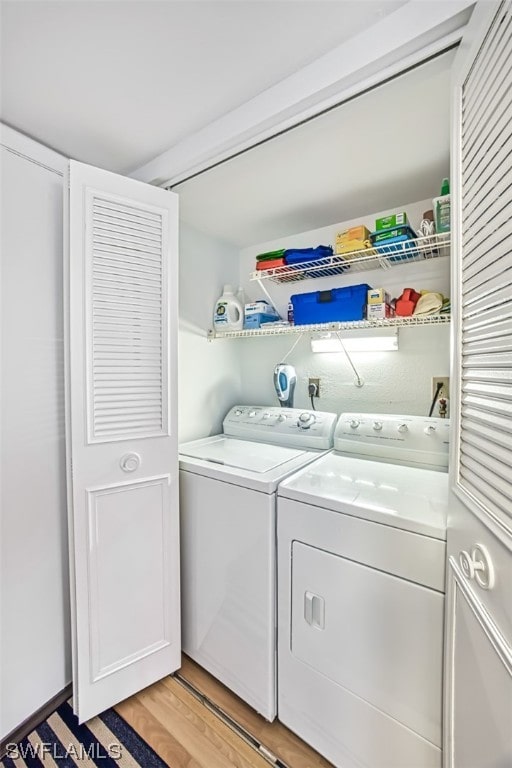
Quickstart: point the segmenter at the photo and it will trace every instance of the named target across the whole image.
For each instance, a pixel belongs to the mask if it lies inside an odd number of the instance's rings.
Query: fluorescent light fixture
[[[375,329],[357,329],[335,333],[325,333],[311,338],[311,348],[313,352],[319,352],[330,353],[343,351],[342,345],[340,339],[341,337],[346,350],[350,352],[393,351],[398,351],[398,329],[386,329],[377,328]]]

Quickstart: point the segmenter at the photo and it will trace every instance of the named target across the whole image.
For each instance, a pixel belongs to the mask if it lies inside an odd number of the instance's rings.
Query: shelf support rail
[[[277,309],[277,308],[269,292],[266,287],[260,279],[256,279],[259,286],[265,295],[268,299],[272,307],[280,317],[281,316]]]

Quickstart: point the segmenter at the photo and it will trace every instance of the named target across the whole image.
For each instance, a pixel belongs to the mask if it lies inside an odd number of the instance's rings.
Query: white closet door
[[[82,722],[180,667],[178,484],[176,389],[177,279],[177,195],[82,164],[70,162],[69,242],[68,408],[68,463],[70,471],[70,531],[74,624],[74,709]]]
[[[454,309],[454,361],[451,379],[456,398],[452,427],[451,486],[448,544],[444,734],[446,768],[489,768],[512,765],[512,602],[510,592],[512,581],[512,202],[512,2],[478,2],[455,63],[453,126],[452,203],[454,271],[452,302]]]

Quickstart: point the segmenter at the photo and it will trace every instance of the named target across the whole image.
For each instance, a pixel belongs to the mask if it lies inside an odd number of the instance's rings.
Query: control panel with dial
[[[448,465],[450,424],[449,419],[404,415],[361,413],[343,413],[339,418],[335,433],[334,445],[335,449],[348,455],[362,456],[366,458],[430,468],[445,469]]]
[[[247,406],[239,405],[232,408],[225,417],[223,424],[224,433],[231,436],[296,447],[326,449],[332,448],[334,432],[338,414],[328,412],[269,406]]]

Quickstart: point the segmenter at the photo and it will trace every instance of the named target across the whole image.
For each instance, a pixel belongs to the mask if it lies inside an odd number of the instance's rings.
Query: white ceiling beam
[[[172,185],[205,168],[282,131],[388,78],[459,41],[475,0],[410,0],[405,5],[318,59],[202,129],[194,133],[130,174],[133,178],[163,186]]]

